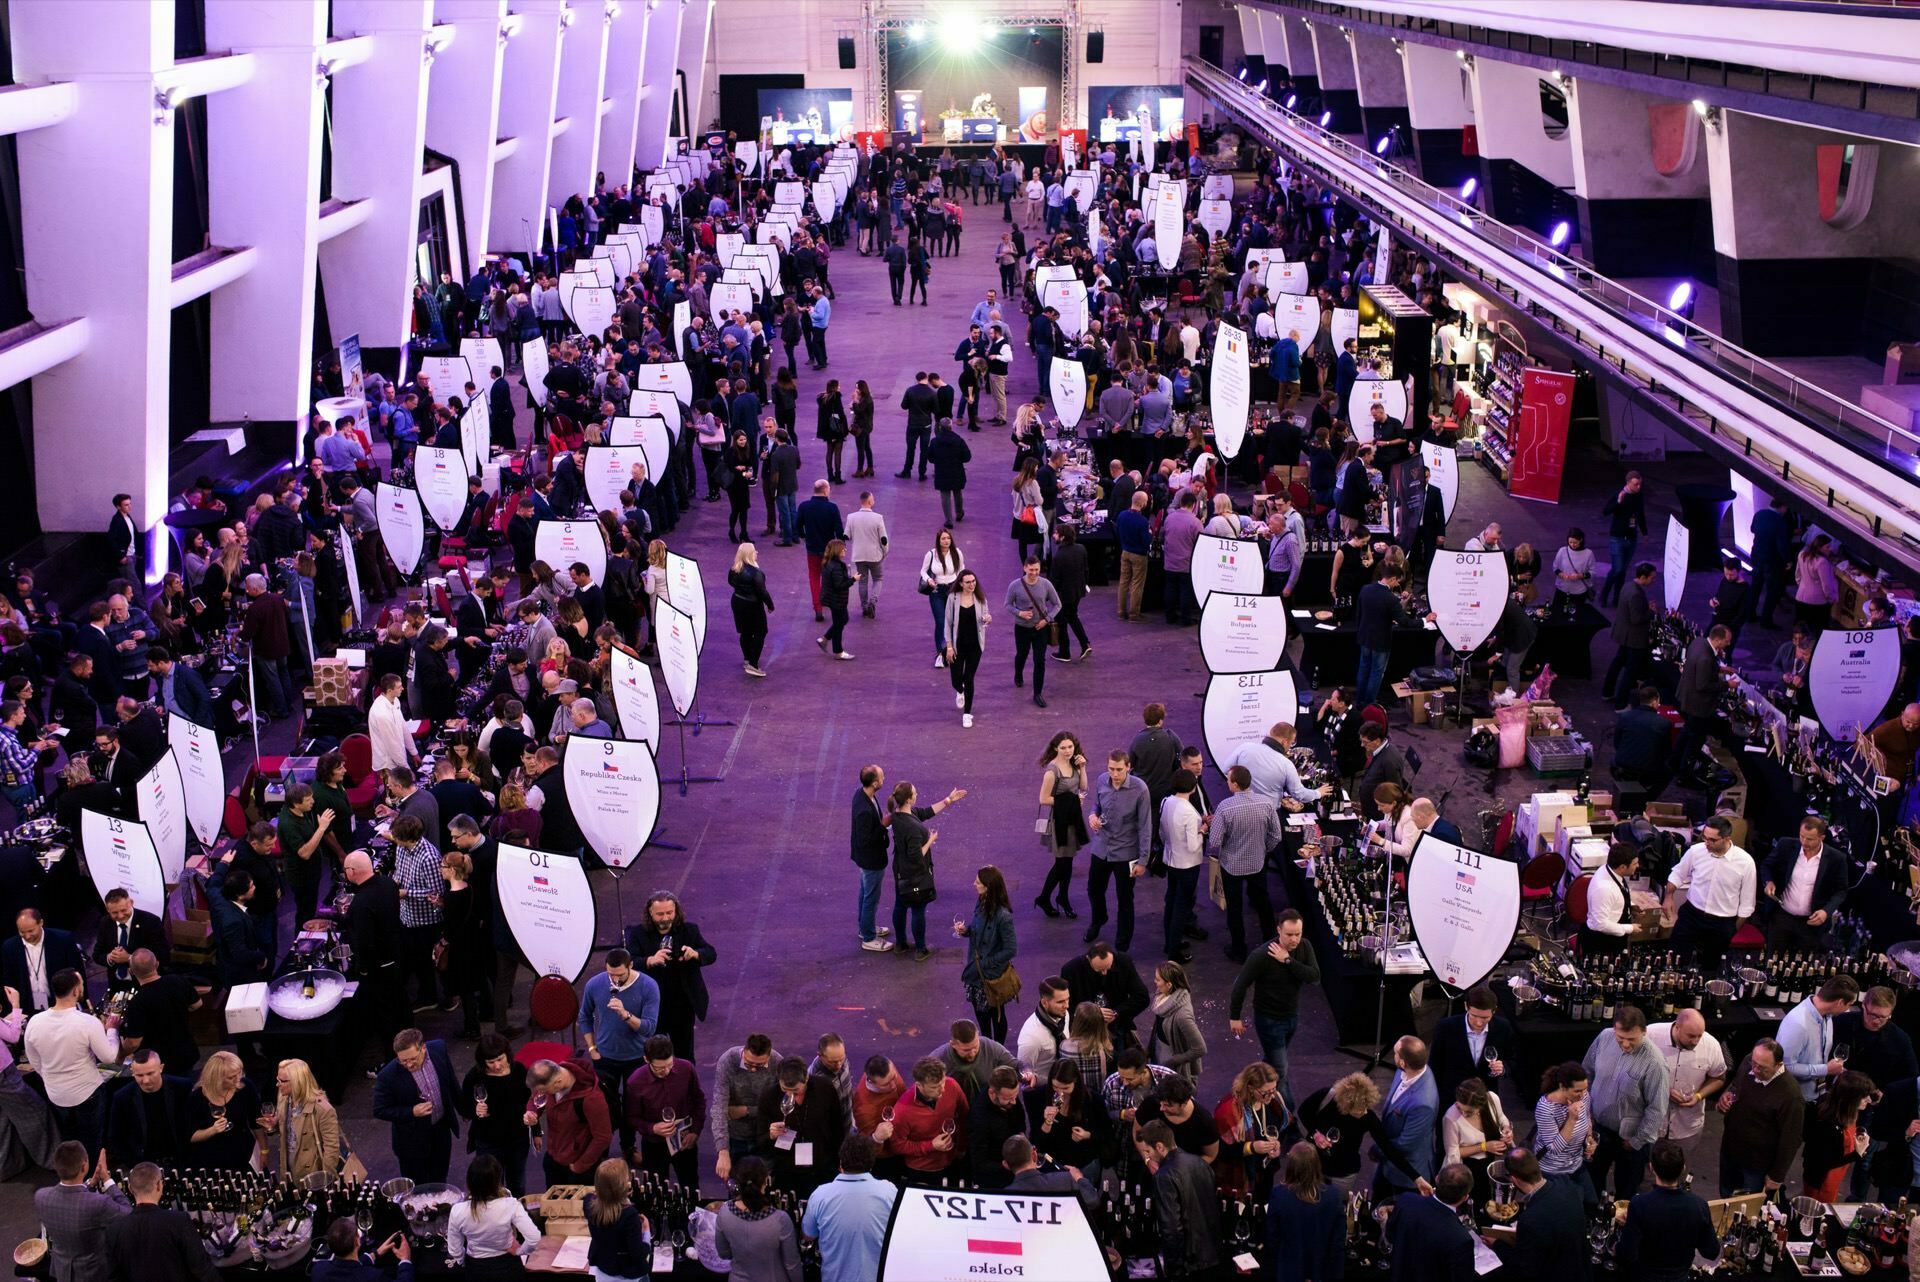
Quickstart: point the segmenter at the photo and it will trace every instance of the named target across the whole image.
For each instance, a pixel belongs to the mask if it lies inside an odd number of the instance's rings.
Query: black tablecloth
[[[1529,653],[1530,662],[1551,666],[1557,675],[1573,678],[1587,678],[1592,676],[1591,643],[1595,635],[1610,626],[1610,620],[1589,603],[1583,601],[1577,606],[1574,618],[1568,619],[1555,615],[1540,623],[1534,644]]]
[[[1334,943],[1332,931],[1291,852],[1299,843],[1288,829],[1287,856],[1280,860],[1281,880],[1288,905],[1302,912],[1307,939],[1313,946],[1321,971],[1321,986],[1333,1013],[1340,1045],[1374,1045],[1382,981],[1387,988],[1381,1036],[1387,1044],[1414,1031],[1409,993],[1422,975],[1384,975],[1380,968],[1344,955]]]
[[[1600,1020],[1572,1021],[1557,1009],[1540,1005],[1523,1018],[1514,1018],[1524,1066],[1515,1076],[1515,1084],[1528,1106],[1538,1098],[1540,1072],[1558,1063],[1581,1061],[1597,1036],[1611,1027]],[[1709,1028],[1724,1047],[1731,1063],[1739,1061],[1761,1037],[1774,1035],[1780,1019],[1763,1017],[1750,1005],[1734,1004],[1727,1007],[1724,1014],[1709,1013]],[[1492,984],[1503,1013],[1513,1018],[1512,994],[1506,983]],[[1649,1023],[1662,1019],[1649,1012]],[[1779,1006],[1783,1017],[1786,1008]]]
[[[1309,622],[1298,620],[1304,648],[1301,667],[1306,680],[1315,687],[1352,682],[1357,674],[1358,654],[1355,625],[1348,621],[1330,630],[1322,629]],[[1387,694],[1386,685],[1403,678],[1415,668],[1434,665],[1436,644],[1441,638],[1439,632],[1412,625],[1395,630],[1383,693]]]

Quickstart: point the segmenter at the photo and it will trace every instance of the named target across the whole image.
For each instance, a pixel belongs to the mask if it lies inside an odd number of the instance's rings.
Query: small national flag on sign
[[[532,879],[534,885],[544,887],[550,884],[548,878],[536,876]]]
[[[1474,875],[1461,871],[1456,871],[1456,883],[1469,887],[1476,883],[1476,879]]]
[[[1017,1241],[1011,1241],[968,1239],[968,1250],[984,1254],[1010,1256],[1021,1256],[1023,1252],[1022,1244]]]

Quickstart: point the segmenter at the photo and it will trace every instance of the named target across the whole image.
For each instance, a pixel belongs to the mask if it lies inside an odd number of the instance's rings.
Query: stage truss
[[[925,4],[902,5],[892,0],[864,0],[863,22],[859,33],[842,32],[870,37],[872,53],[866,60],[863,87],[869,126],[891,135],[893,117],[889,95],[888,34],[917,26],[938,24],[941,10]],[[981,27],[1000,29],[1044,27],[1061,28],[1061,103],[1052,133],[1056,138],[1063,129],[1076,127],[1078,109],[1077,40],[1080,29],[1079,0],[1067,0],[1067,4],[974,14],[974,18]]]

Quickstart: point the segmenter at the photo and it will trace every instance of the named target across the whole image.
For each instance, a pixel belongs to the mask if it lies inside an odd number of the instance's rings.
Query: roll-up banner
[[[1084,366],[1077,361],[1056,356],[1049,365],[1049,390],[1053,406],[1063,426],[1070,428],[1077,426],[1083,416],[1087,398],[1087,380]]]
[[[1293,723],[1299,714],[1297,688],[1291,671],[1279,670],[1255,673],[1217,674],[1209,678],[1203,705],[1203,731],[1208,755],[1217,762],[1229,761],[1238,747],[1266,736],[1275,723]]]
[[[1155,195],[1154,236],[1158,261],[1163,270],[1171,271],[1177,263],[1184,233],[1185,180],[1166,179],[1161,182]]]
[[[1450,519],[1457,498],[1458,484],[1457,456],[1452,447],[1439,443],[1427,442],[1422,444],[1421,455],[1428,472],[1428,482],[1439,489],[1442,500],[1443,518]]]
[[[544,405],[547,395],[545,380],[551,368],[545,336],[528,339],[522,346],[522,376],[524,384],[533,400]]]
[[[624,739],[642,741],[657,746],[660,741],[660,713],[651,667],[617,646],[611,651],[610,686],[621,734]]]
[[[624,869],[635,861],[653,835],[660,811],[660,782],[652,750],[647,742],[568,736],[561,768],[571,811],[589,846],[611,867]]]
[[[139,820],[146,825],[159,859],[164,879],[170,885],[178,883],[186,860],[188,833],[184,780],[173,750],[169,748],[136,786],[136,810]]]
[[[537,976],[556,975],[570,983],[577,980],[586,967],[598,930],[596,903],[581,860],[573,855],[544,852],[502,842],[496,858],[496,885],[499,903],[517,945]]]
[[[380,482],[376,486],[377,516],[380,536],[395,566],[403,576],[410,576],[417,569],[424,545],[424,519],[418,495],[411,489]]]
[[[535,531],[535,558],[544,561],[560,575],[577,561],[586,565],[591,583],[600,584],[604,578],[606,548],[604,536],[597,521],[587,520],[544,520],[537,523]]]
[[[645,468],[649,477],[653,475],[642,447],[637,444],[603,446],[588,446],[585,482],[590,505],[595,512],[611,511],[621,513],[620,494],[634,484],[631,470],[637,465]]]
[[[692,383],[689,370],[684,361],[649,363],[638,367],[633,385],[636,390],[647,390],[671,392],[684,407],[692,404]]]
[[[362,592],[357,562],[357,554],[352,539],[344,526],[337,526],[334,531],[334,539],[343,567],[348,588],[348,609],[351,614],[353,627],[359,627],[363,620]]]
[[[1287,639],[1287,600],[1282,596],[1247,595],[1220,591],[1212,593],[1201,610],[1200,629],[1201,653],[1211,675],[1270,672],[1280,665]]]
[[[1819,634],[1806,676],[1816,713],[1824,729],[1838,739],[1853,739],[1873,726],[1893,696],[1901,668],[1900,631],[1892,627],[1867,630],[1827,630]],[[1897,776],[1905,763],[1889,762],[1889,772]]]
[[[1212,363],[1213,381],[1211,392],[1212,416],[1216,442],[1222,455],[1229,460],[1237,458],[1246,440],[1250,402],[1250,381],[1248,339],[1245,331],[1223,322],[1217,326]]]
[[[414,482],[421,504],[439,529],[444,532],[454,532],[466,502],[467,474],[462,450],[421,445],[416,451],[414,467]]]
[[[1663,584],[1664,603],[1668,611],[1678,610],[1684,596],[1690,551],[1690,530],[1674,515],[1669,515],[1664,549]]]
[[[487,402],[483,395],[477,395],[472,403],[467,406],[460,421],[460,438],[463,463],[468,476],[479,476],[489,456],[490,430]]]
[[[692,624],[697,649],[703,649],[706,635],[708,611],[702,572],[696,559],[667,551],[666,574],[668,585],[667,597],[674,607],[688,617]]]
[[[641,449],[649,480],[664,475],[671,451],[671,435],[664,419],[658,416],[616,417],[610,423],[610,439],[615,447],[636,447]]]
[[[1481,983],[1501,961],[1513,942],[1519,921],[1521,894],[1518,863],[1472,851],[1426,832],[1418,838],[1407,869],[1406,894],[1414,936],[1433,975],[1456,992]]]
[[[1731,546],[1744,557],[1751,553],[1751,525],[1756,512],[1757,491],[1752,481],[1739,472],[1729,469],[1729,484],[1734,493],[1731,511],[1732,515],[1732,529]]]
[[[1355,381],[1348,397],[1348,416],[1355,438],[1364,443],[1373,441],[1373,425],[1370,407],[1377,403],[1385,406],[1388,416],[1404,423],[1407,411],[1407,392],[1404,384],[1398,379],[1360,378]]]
[[[463,356],[435,356],[422,358],[418,370],[427,374],[430,391],[437,402],[444,403],[450,397],[465,397],[465,383],[474,380],[469,360]]]
[[[663,599],[656,598],[654,613],[654,638],[660,655],[662,674],[675,710],[683,718],[687,715],[697,694],[698,680],[698,646],[690,618]]]
[[[83,808],[79,836],[91,880],[103,901],[111,890],[126,889],[135,908],[165,919],[167,882],[147,824]]]
[[[1221,591],[1243,595],[1260,596],[1264,583],[1264,558],[1258,540],[1229,539],[1202,534],[1196,540],[1191,563],[1192,589],[1203,611],[1210,592]]]
[[[1203,199],[1200,203],[1197,216],[1198,223],[1214,237],[1224,236],[1231,224],[1232,216],[1231,202],[1224,200],[1213,200]]]
[[[1450,646],[1463,653],[1473,651],[1491,635],[1502,618],[1509,587],[1508,568],[1504,553],[1440,549],[1435,552],[1428,579],[1428,599],[1438,627]]]
[[[185,813],[192,831],[203,846],[211,847],[218,839],[225,815],[226,787],[218,734],[213,729],[199,726],[177,712],[167,714],[167,732],[182,782]]]

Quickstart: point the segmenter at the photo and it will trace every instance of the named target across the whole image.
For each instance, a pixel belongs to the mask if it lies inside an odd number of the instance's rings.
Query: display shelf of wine
[[[1704,971],[1676,951],[1633,948],[1625,953],[1591,957],[1583,964],[1537,958],[1531,963],[1536,983],[1571,1021],[1611,1023],[1620,1005],[1636,1007],[1651,1021],[1671,1020],[1680,1009],[1704,1009],[1711,1015],[1716,1004],[1746,1003],[1790,1008],[1800,1003],[1833,974],[1850,974],[1863,989],[1877,985],[1906,986],[1908,972],[1881,953],[1822,951],[1760,951],[1729,955],[1719,971]],[[1856,917],[1842,913],[1835,920],[1836,937],[1861,940],[1866,930]]]
[[[1361,954],[1363,938],[1379,935],[1385,906],[1383,858],[1364,849],[1358,854],[1344,847],[1339,854],[1317,857],[1314,862],[1316,889],[1322,913],[1339,951],[1346,957],[1356,958]]]
[[[1512,454],[1510,438],[1511,411],[1499,403],[1494,401],[1483,414],[1480,461],[1504,483],[1511,472]]]
[[[1123,1174],[1103,1188],[1099,1210],[1090,1217],[1095,1237],[1104,1249],[1127,1262],[1122,1276],[1164,1276],[1159,1272],[1137,1272],[1134,1267],[1159,1258],[1163,1245],[1157,1212],[1156,1192],[1150,1176],[1138,1165],[1129,1165]],[[1264,1237],[1264,1206],[1246,1195],[1220,1193],[1220,1245],[1228,1256],[1259,1251]]]
[[[327,1227],[340,1218],[352,1218],[360,1225],[363,1240],[375,1243],[387,1234],[404,1227],[405,1217],[375,1182],[338,1180],[325,1190],[313,1190],[266,1173],[176,1167],[165,1172],[162,1204],[188,1215],[212,1259],[228,1260],[244,1249],[256,1263],[324,1236]],[[114,1172],[114,1179],[124,1187],[125,1172]]]

